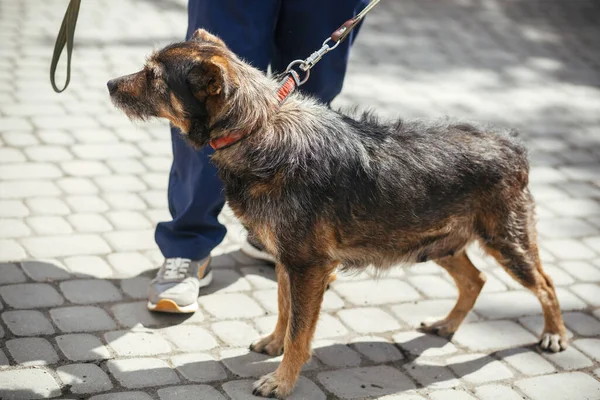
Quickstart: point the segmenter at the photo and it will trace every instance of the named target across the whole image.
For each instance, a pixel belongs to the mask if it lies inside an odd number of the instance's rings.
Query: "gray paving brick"
[[[537,338],[514,322],[510,321],[485,321],[476,323],[464,324],[458,329],[453,338],[457,343],[474,351],[500,349],[517,346],[532,344],[536,342]]]
[[[593,365],[592,361],[579,351],[572,346],[570,346],[564,351],[557,353],[543,353],[543,356],[559,367],[560,369],[567,370],[572,370],[590,367]]]
[[[101,213],[107,211],[109,208],[108,204],[101,199],[95,196],[89,195],[72,195],[66,197],[66,201],[74,212],[83,213]]]
[[[39,308],[55,306],[63,304],[64,300],[60,294],[51,286],[47,284],[37,283],[25,283],[0,287],[0,295],[7,304],[14,308]]]
[[[188,385],[184,386],[180,386],[164,388],[158,390],[158,395],[161,400],[186,400],[194,398],[203,399],[226,400],[226,398],[215,389],[210,386],[204,385]]]
[[[147,299],[147,289],[151,279],[144,277],[136,277],[134,278],[129,278],[121,280],[120,285],[122,291],[128,296],[134,299]]]
[[[339,368],[348,367],[355,367],[360,365],[361,361],[360,354],[353,350],[348,346],[344,344],[338,343],[332,340],[320,340],[313,343],[313,353],[321,362],[330,367],[335,367]]]
[[[171,348],[167,342],[156,332],[139,328],[132,331],[121,331],[107,332],[104,336],[107,343],[115,352],[119,356],[144,356],[164,354],[171,352]]]
[[[152,400],[152,396],[151,398],[147,393],[135,391],[137,392],[126,392],[112,393],[93,396],[88,400]]]
[[[194,382],[209,382],[222,380],[227,378],[227,374],[221,364],[208,354],[200,353],[190,353],[174,356],[170,360],[171,364],[177,369],[180,374],[184,376],[188,380]]]
[[[179,379],[175,373],[165,361],[155,358],[134,358],[132,359],[110,360],[106,363],[110,372],[125,388],[138,388],[154,386],[159,386],[179,383]]]
[[[16,180],[39,179],[49,179],[61,177],[63,173],[57,167],[50,163],[36,163],[30,162],[28,163],[0,164],[0,175],[3,180]]]
[[[47,340],[40,338],[17,338],[17,339],[6,340],[6,347],[16,362],[21,365],[41,365],[52,364],[58,362],[59,358],[56,352],[52,346]]]
[[[43,197],[39,198],[26,199],[26,203],[28,207],[32,214],[37,215],[66,215],[70,213],[70,211],[66,204],[61,200],[57,198],[51,197],[47,198]]]
[[[449,367],[461,378],[471,383],[477,384],[507,379],[513,377],[512,373],[503,363],[483,354],[472,353],[474,354],[460,355],[452,357],[447,360]]]
[[[98,214],[87,213],[85,214],[73,214],[67,217],[70,224],[75,228],[77,232],[86,233],[93,233],[108,232],[113,230],[113,226],[103,216]]]
[[[415,331],[410,331],[408,332],[401,332],[393,336],[394,342],[406,351],[416,356],[427,357],[438,356],[455,353],[457,350],[455,346],[445,338],[434,335],[427,334]]]
[[[133,327],[141,325],[147,327],[172,325],[175,320],[172,315],[162,313],[150,312],[147,308],[147,301],[141,301],[143,302],[125,303],[117,304],[112,307],[112,311],[117,321],[122,325],[126,327]],[[194,316],[197,322],[202,321],[203,317],[201,312],[197,311]]]
[[[600,382],[588,375],[581,372],[566,373],[529,378],[518,381],[514,384],[533,400],[562,399],[574,399],[575,393],[577,398],[586,399],[592,399],[600,397]]]
[[[31,310],[21,310],[19,311],[5,311],[2,315],[2,319],[10,331],[17,336],[30,336],[49,335],[54,333],[55,331],[49,320],[39,311]]]
[[[305,377],[301,376],[300,377],[291,395],[286,398],[290,400],[302,400],[304,399],[325,400],[326,396],[316,384]],[[239,381],[233,381],[223,384],[223,388],[228,395],[234,400],[252,400],[258,398],[258,397],[252,395],[253,381],[251,380],[243,380]]]
[[[384,311],[376,308],[359,308],[355,309],[342,310],[337,314],[345,324],[358,333],[376,333],[390,331],[400,329],[400,324],[390,315]]]
[[[62,382],[67,385],[71,385],[70,389],[72,393],[92,393],[106,391],[112,389],[113,386],[109,378],[103,370],[96,365],[92,364],[73,364],[57,368],[57,373]]]
[[[595,257],[595,253],[588,247],[574,239],[558,239],[554,240],[547,240],[543,242],[542,247],[552,254],[552,255],[561,260],[586,260]]]
[[[100,279],[108,278],[112,276],[113,272],[108,263],[98,256],[75,256],[63,259],[70,272],[76,276],[83,277],[92,277]]]
[[[377,366],[375,367],[368,367],[347,369],[327,372],[322,372],[317,375],[318,380],[328,390],[334,393],[337,397],[345,399],[365,397],[368,396],[378,396],[400,392],[416,388],[411,380],[398,370],[388,366]]]
[[[0,218],[8,218],[15,217],[19,218],[29,216],[29,209],[21,201],[15,200],[0,200]]]
[[[110,205],[113,209],[122,210],[145,210],[147,207],[146,203],[135,193],[105,193],[104,198]]]
[[[0,367],[9,366],[10,364],[9,360],[8,359],[2,350],[0,350]]]
[[[60,289],[67,300],[76,304],[91,304],[105,302],[117,301],[123,299],[117,288],[111,283],[104,280],[87,279],[85,280],[73,280],[60,283]]]
[[[430,398],[433,400],[478,400],[470,394],[465,391],[461,390],[447,389],[449,390],[442,390],[436,391],[430,394]]]
[[[90,179],[86,178],[69,177],[65,177],[57,181],[57,185],[66,193],[72,195],[84,195],[95,194],[99,192],[99,189],[94,185]]]
[[[211,264],[213,267],[213,279],[209,292],[218,294],[225,293],[235,293],[252,290],[252,288],[248,280],[234,270],[227,268],[216,268],[212,262]],[[203,295],[202,291],[200,295]]]
[[[22,271],[16,264],[12,263],[0,263],[0,284],[17,283],[25,282],[26,278]]]
[[[563,319],[567,327],[574,332],[580,335],[585,336],[594,336],[600,334],[600,321],[586,314],[579,312],[573,312],[569,313],[563,313]]]
[[[154,240],[154,230],[150,229],[138,230],[122,231],[106,233],[104,236],[113,249],[120,252],[124,252],[144,250],[150,250],[155,248],[156,244]]]
[[[168,327],[161,330],[165,337],[169,340],[179,349],[183,351],[200,351],[212,349],[217,346],[217,342],[208,331],[200,327],[192,325],[178,325]]]
[[[380,280],[375,280],[348,282],[337,282],[332,285],[335,290],[345,299],[355,305],[377,305],[389,303],[394,303],[417,300],[421,297],[417,291],[405,282],[397,279],[384,279]]]
[[[392,310],[397,317],[411,327],[419,327],[422,321],[432,321],[444,318],[453,307],[455,303],[455,300],[425,300],[412,303],[406,303],[394,306],[392,306]],[[475,313],[470,312],[467,316],[464,322],[466,323],[480,320]]]
[[[259,335],[251,326],[244,322],[240,321],[221,321],[223,322],[218,322],[211,325],[211,330],[225,343],[233,347],[238,347],[245,346],[257,339],[258,339]]]
[[[410,283],[429,298],[456,298],[458,294],[456,287],[451,283],[436,275],[420,275],[411,277],[408,279]]]
[[[525,348],[515,348],[502,351],[498,353],[500,357],[514,368],[524,374],[529,375],[536,375],[552,373],[556,370],[552,365],[537,353]]]
[[[480,400],[522,400],[522,396],[514,390],[509,387],[504,385],[491,384],[487,385],[480,386],[475,389],[476,394]]]
[[[600,285],[594,284],[588,283],[590,284],[580,284],[574,285],[570,288],[575,294],[581,298],[587,303],[595,307],[600,307]]]
[[[114,321],[110,317],[103,309],[97,307],[87,306],[74,306],[72,307],[56,308],[50,310],[50,316],[58,328],[64,332],[88,332],[104,330],[112,330],[116,328]]]
[[[264,354],[252,352],[247,348],[227,349],[221,351],[219,359],[234,375],[241,377],[258,377],[274,371],[279,365],[282,359],[282,355],[274,358]],[[318,364],[312,359],[304,365],[302,371],[314,370]]]
[[[45,261],[24,261],[21,265],[26,274],[35,281],[42,282],[48,282],[62,280],[70,278],[70,274],[66,270],[64,266],[57,262]]]
[[[34,257],[43,258],[49,258],[82,255],[93,255],[110,253],[111,249],[100,236],[85,234],[72,234],[74,235],[62,236],[34,237],[22,239],[25,247]]]
[[[151,222],[141,214],[135,211],[120,210],[118,211],[113,211],[106,214],[107,217],[115,228],[119,230],[140,229],[151,228],[152,226]]]
[[[200,297],[199,300],[200,305],[216,318],[221,319],[248,318],[256,317],[266,314],[257,303],[249,297],[243,294],[212,294]],[[239,307],[240,304],[244,304],[244,307]]]
[[[533,316],[523,317],[518,319],[519,323],[524,326],[528,330],[536,335],[541,335],[544,325],[544,319],[542,315],[535,315]],[[567,327],[566,332],[568,338],[572,338],[573,334]]]
[[[113,253],[108,256],[108,261],[120,277],[127,277],[136,276],[146,271],[158,268],[147,258],[137,252],[123,252],[121,253]]]
[[[4,383],[0,387],[0,397],[9,400],[15,400],[19,399],[28,400],[55,397],[61,394],[60,386],[48,370],[40,368],[27,368],[23,369],[0,371],[0,381]]]
[[[70,361],[85,361],[106,359],[110,358],[110,354],[107,349],[97,337],[89,334],[70,334],[57,336],[55,339],[60,349]]]
[[[0,254],[1,256],[0,260],[5,261],[17,261],[22,259],[26,257],[25,250],[14,240],[6,240],[0,239]]]
[[[241,269],[242,272],[247,280],[251,282],[252,285],[258,289],[276,289],[277,287],[276,277],[275,273],[274,268],[265,266],[258,267],[245,267]]]
[[[579,339],[573,342],[573,345],[583,352],[586,355],[596,361],[600,361],[600,339],[590,338],[585,339]]]
[[[406,372],[409,375],[420,384],[429,389],[438,389],[451,388],[460,385],[459,379],[458,381],[450,369],[441,362],[434,360],[430,360],[418,358],[404,365],[403,368]],[[441,392],[433,392],[437,394]]]
[[[368,359],[377,363],[383,363],[402,360],[404,358],[402,354],[394,344],[388,342],[383,338],[375,336],[363,336],[365,337],[354,338],[352,341],[352,346],[359,352]]]
[[[5,238],[17,238],[27,236],[31,234],[31,231],[27,225],[19,219],[9,218],[0,219],[0,237]]]
[[[64,218],[56,216],[36,216],[28,218],[28,224],[32,227],[34,232],[38,235],[54,235],[69,234],[73,232],[72,228]]]
[[[553,218],[551,219],[544,219],[539,221],[537,227],[540,235],[550,238],[575,238],[588,236],[597,232],[597,228],[579,218]]]
[[[58,188],[53,182],[40,180],[28,180],[26,181],[21,180],[17,181],[0,181],[0,198],[9,199],[17,199],[35,197],[56,196],[60,194],[60,190]]]
[[[562,268],[575,278],[580,281],[589,282],[600,282],[600,268],[597,268],[589,263],[584,261],[573,261],[569,262],[563,262],[560,264]]]

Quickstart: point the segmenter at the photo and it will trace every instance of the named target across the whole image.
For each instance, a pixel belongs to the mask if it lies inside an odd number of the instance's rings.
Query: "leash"
[[[321,47],[304,60],[298,59],[291,62],[287,67],[283,74],[284,76],[281,81],[278,89],[276,95],[280,105],[299,87],[306,83],[310,76],[310,71],[321,59],[324,55],[338,47],[339,45],[374,7],[381,1],[379,0],[371,0],[371,2],[358,14],[345,22],[328,37],[324,41]],[[246,137],[251,132],[245,131],[234,131],[223,137],[212,140],[209,143],[214,150],[222,149],[230,146]],[[300,74],[293,68],[297,66],[304,74],[304,78],[300,80]],[[328,42],[333,42],[331,46]]]
[[[68,86],[70,82],[71,66],[71,59],[73,50],[74,36],[81,0],[71,0],[66,11],[56,40],[50,67],[50,82],[55,92],[60,93],[64,91]],[[58,88],[55,81],[56,68],[66,44],[67,50],[67,73],[65,82],[62,89]]]

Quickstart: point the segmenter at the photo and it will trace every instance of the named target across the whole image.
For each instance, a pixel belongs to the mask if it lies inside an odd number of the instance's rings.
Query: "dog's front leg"
[[[288,269],[288,273],[290,297],[290,316],[284,342],[285,352],[281,363],[276,371],[260,378],[254,385],[253,394],[283,399],[292,393],[304,363],[310,359],[310,345],[316,326],[324,294],[335,264],[330,265],[310,266]]]
[[[273,333],[251,344],[250,350],[261,353],[264,353],[273,356],[278,356],[283,353],[284,345],[284,341],[287,330],[290,311],[290,286],[288,274],[282,265],[278,263],[276,267],[278,286],[278,318],[276,326]]]

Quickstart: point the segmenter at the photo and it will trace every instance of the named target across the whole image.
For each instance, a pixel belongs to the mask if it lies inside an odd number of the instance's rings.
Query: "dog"
[[[511,276],[535,294],[541,303],[545,324],[539,344],[545,350],[556,352],[566,349],[567,338],[552,280],[542,269],[537,244],[533,198],[528,188],[528,162],[526,150],[511,131],[500,131],[468,123],[403,121],[382,124],[369,112],[356,119],[294,91],[283,103],[277,97],[279,84],[237,57],[218,37],[199,29],[188,42],[173,44],[153,54],[139,72],[107,82],[112,102],[132,119],[165,118],[181,130],[190,144],[198,149],[210,143],[216,149],[212,157],[224,184],[227,201],[239,220],[256,235],[277,261],[278,297],[278,320],[273,333],[251,345],[252,350],[275,356],[283,354],[283,361],[273,373],[261,377],[254,385],[254,394],[284,399],[292,392],[302,367],[310,357],[310,346],[330,274],[338,267],[354,271],[371,266],[383,271],[394,265],[416,263],[433,260],[453,277],[459,292],[456,305],[443,320],[421,326],[423,330],[447,337],[454,333],[473,306],[487,278],[472,263],[464,250],[473,242],[478,242]]]

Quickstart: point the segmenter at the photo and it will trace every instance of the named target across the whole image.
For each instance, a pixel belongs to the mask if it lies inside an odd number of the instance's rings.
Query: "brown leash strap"
[[[81,0],[70,0],[55,43],[50,69],[50,82],[55,92],[60,93],[64,91],[68,86],[70,82],[71,66],[71,60],[74,40],[74,36]],[[67,47],[67,71],[65,84],[62,89],[58,88],[55,81],[57,66],[65,46]]]

